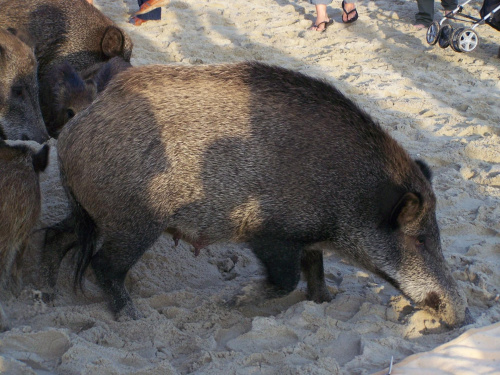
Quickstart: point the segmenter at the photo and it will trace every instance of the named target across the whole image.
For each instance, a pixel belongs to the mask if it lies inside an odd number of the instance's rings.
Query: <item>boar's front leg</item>
[[[249,242],[250,246],[255,254],[266,268],[268,280],[275,288],[277,295],[284,295],[293,291],[296,287],[300,279],[301,263],[301,256],[304,246],[303,244],[299,242],[266,236],[259,236]]]
[[[328,290],[325,281],[323,259],[323,254],[321,250],[312,249],[308,249],[303,252],[301,262],[302,270],[306,278],[307,284],[307,299],[317,303],[328,302],[332,301],[332,296]]]

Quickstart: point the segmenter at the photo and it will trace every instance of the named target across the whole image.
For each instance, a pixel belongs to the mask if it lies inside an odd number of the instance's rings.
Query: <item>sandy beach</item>
[[[484,24],[476,29],[481,44],[470,54],[428,45],[425,39],[426,30],[414,30],[415,0],[383,0],[358,2],[359,21],[347,26],[341,22],[341,1],[334,0],[327,12],[334,21],[323,34],[308,30],[315,18],[314,6],[303,0],[173,1],[162,9],[162,21],[150,21],[138,27],[128,24],[129,15],[139,9],[135,0],[94,0],[94,5],[130,35],[134,43],[132,65],[171,64],[192,65],[256,60],[289,68],[330,82],[376,119],[413,157],[425,160],[434,171],[433,185],[438,200],[437,211],[444,252],[453,275],[466,295],[475,323],[455,329],[444,328],[429,312],[415,308],[412,302],[387,282],[349,263],[329,249],[325,249],[325,270],[328,286],[336,296],[331,303],[316,304],[305,299],[305,281],[287,297],[266,300],[259,296],[264,273],[255,256],[244,244],[211,245],[195,258],[192,246],[182,241],[176,247],[171,235],[165,233],[132,269],[125,283],[136,305],[146,317],[136,321],[116,322],[90,272],[87,277],[85,294],[73,292],[71,255],[64,259],[58,283],[58,296],[52,304],[42,302],[37,271],[42,233],[35,233],[27,259],[23,290],[3,303],[13,328],[0,334],[0,374],[150,374],[254,374],[279,375],[373,374],[388,367],[392,356],[396,364],[415,354],[430,351],[472,329],[487,327],[500,321],[500,60],[497,56],[500,43],[500,32]],[[66,215],[66,199],[60,186],[55,144],[53,140],[49,169],[41,175],[43,202],[40,228],[57,222]],[[500,352],[497,348],[490,365],[476,368],[474,374],[500,373]],[[464,11],[477,16],[481,2],[469,4]],[[448,373],[469,374],[467,365]],[[477,339],[470,350],[486,350]],[[441,18],[442,7],[436,2],[436,20]],[[500,331],[497,324],[493,341],[500,341]],[[445,354],[435,367],[450,359]]]

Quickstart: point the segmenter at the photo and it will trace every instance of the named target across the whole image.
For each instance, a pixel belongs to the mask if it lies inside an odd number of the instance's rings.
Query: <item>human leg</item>
[[[330,22],[330,20],[327,14],[327,5],[330,4],[331,0],[311,0],[311,3],[315,5],[317,16],[313,26],[309,29],[316,31],[324,31]]]
[[[445,14],[447,14],[451,12],[458,7],[458,1],[456,0],[442,0],[441,3],[445,12]]]
[[[434,16],[434,0],[417,0],[418,12],[416,15],[416,19],[415,28],[419,29],[427,27],[433,22]]]

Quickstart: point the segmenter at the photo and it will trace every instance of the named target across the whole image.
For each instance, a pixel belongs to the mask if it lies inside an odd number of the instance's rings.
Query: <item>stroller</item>
[[[478,18],[467,15],[461,14],[464,6],[473,0],[468,0],[459,6],[454,10],[445,16],[440,22],[434,21],[429,27],[426,34],[427,43],[431,45],[438,43],[441,48],[447,48],[449,45],[455,52],[471,52],[479,45],[479,38],[474,29],[483,22],[500,31],[500,0],[485,0],[479,13],[482,18]],[[448,24],[442,24],[448,19],[452,19],[472,23],[470,28],[461,27],[455,30]]]

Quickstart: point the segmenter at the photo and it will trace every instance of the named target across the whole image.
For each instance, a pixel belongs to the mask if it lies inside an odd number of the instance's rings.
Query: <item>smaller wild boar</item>
[[[9,277],[14,261],[22,256],[28,240],[39,217],[41,208],[41,197],[38,174],[46,168],[48,161],[49,146],[45,145],[38,151],[34,151],[27,145],[10,145],[0,139],[0,190],[1,194],[0,203],[0,288],[4,288]],[[0,324],[0,330],[6,327],[5,314],[0,312],[1,317]]]
[[[32,140],[42,143],[49,138],[42,118],[38,97],[37,63],[32,49],[20,39],[13,34],[17,34],[15,29],[5,30],[0,27],[0,139],[21,140]]]
[[[67,61],[63,63],[53,66],[43,78],[44,84],[41,89],[41,109],[48,132],[51,137],[57,138],[63,126],[80,111],[86,108],[90,105],[97,95],[97,88],[93,80],[84,80]]]
[[[103,91],[114,76],[132,66],[121,57],[117,56],[106,62],[97,63],[84,71],[79,73],[67,62],[53,66],[42,79],[43,83],[41,91],[41,104],[42,112],[47,129],[51,137],[57,138],[64,125],[78,113],[89,106],[95,98],[99,92]]]
[[[75,242],[79,244],[75,281],[80,282],[90,265],[117,318],[140,318],[124,283],[127,272],[165,230],[199,247],[218,242],[246,242],[265,267],[268,280],[280,294],[295,290],[303,271],[307,282],[307,298],[316,302],[326,302],[332,299],[325,282],[322,252],[315,247],[325,242],[345,257],[387,280],[419,304],[431,307],[446,324],[460,326],[467,318],[465,296],[453,278],[443,255],[436,213],[436,200],[431,183],[431,171],[424,162],[415,160],[372,118],[329,83],[296,72],[255,62],[236,64],[196,66],[150,66],[131,68],[117,76],[87,110],[80,113],[64,128],[58,140],[58,153],[63,184],[72,204],[73,214],[47,232],[42,269],[49,278],[49,287],[54,287],[60,261]]]

